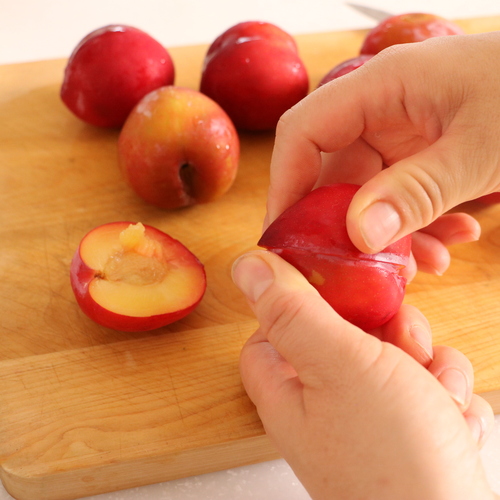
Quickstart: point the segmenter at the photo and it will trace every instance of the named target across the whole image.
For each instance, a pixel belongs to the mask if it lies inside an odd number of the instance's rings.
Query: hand
[[[493,415],[490,407],[482,398],[473,395],[473,374],[469,361],[455,349],[441,347],[432,348],[429,324],[414,307],[404,306],[396,317],[372,335],[367,334],[340,318],[297,270],[273,253],[258,251],[242,256],[233,267],[233,280],[246,296],[261,326],[245,345],[241,354],[241,374],[246,390],[256,406],[268,435],[315,500],[351,500],[361,498],[376,500],[489,500],[495,498],[484,477],[477,444],[483,442],[493,425]]]
[[[384,51],[353,72],[316,90],[284,115],[278,126],[272,162],[267,221],[271,222],[284,210],[316,186],[331,182],[351,182],[363,185],[352,201],[347,218],[348,231],[353,243],[367,254],[377,251],[406,234],[415,233],[413,253],[421,269],[441,275],[450,263],[446,245],[474,240],[479,237],[479,225],[467,214],[443,214],[460,203],[500,189],[500,154],[498,146],[500,131],[500,66],[497,56],[500,50],[500,32],[479,35],[439,37],[420,43],[397,45]]]

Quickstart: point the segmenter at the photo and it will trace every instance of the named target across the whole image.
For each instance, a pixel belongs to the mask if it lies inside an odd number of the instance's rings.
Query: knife
[[[389,12],[359,4],[354,3],[346,2],[346,5],[376,21],[380,22],[394,15]]]

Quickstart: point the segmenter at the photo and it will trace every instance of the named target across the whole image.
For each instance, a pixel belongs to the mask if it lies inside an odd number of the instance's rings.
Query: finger
[[[420,231],[436,238],[442,243],[447,246],[451,245],[476,241],[480,238],[481,227],[477,220],[468,214],[458,212],[456,213],[450,213],[442,215],[429,225],[421,229]]]
[[[351,144],[341,150],[334,153],[322,153],[322,168],[318,179],[314,187],[335,183],[350,183],[360,185],[364,183],[380,171],[384,166],[381,154],[371,146],[362,138],[359,138]]]
[[[446,346],[435,346],[433,351],[434,355],[433,361],[428,368],[429,372],[434,375],[448,392],[463,413],[469,406],[471,401],[474,382],[473,368],[467,357],[459,351],[453,348]]]
[[[381,95],[387,91],[397,98],[401,93],[401,88],[397,88],[397,79],[385,79],[384,86],[371,85],[372,79],[379,80],[380,75],[367,71],[373,60],[371,60],[357,70],[314,91],[284,114],[277,125],[275,144],[271,161],[269,194],[267,208],[270,223],[283,211],[307,194],[317,182],[322,166],[322,152],[331,153],[347,147],[361,136],[365,126],[364,119],[366,111],[375,107],[374,114],[381,114],[384,100],[373,94],[371,87],[376,88]]]
[[[405,93],[402,103],[411,122],[417,125],[415,132],[428,139],[428,145],[424,147],[424,143],[410,154],[409,148],[393,149],[391,158],[385,160],[391,166],[371,179],[356,193],[348,214],[348,231],[355,245],[361,250],[367,252],[379,251],[393,241],[428,225],[449,209],[463,202],[495,189],[498,185],[500,173],[499,159],[493,146],[496,142],[496,128],[485,127],[479,115],[497,104],[491,98],[491,85],[499,85],[496,76],[491,80],[471,80],[461,68],[459,61],[464,55],[480,49],[491,34],[481,36],[461,37],[452,40],[441,37],[422,44],[404,44],[388,52],[384,62],[402,63],[402,57],[417,56],[420,63],[437,68],[431,77],[424,80],[406,64],[403,84]],[[363,136],[372,146],[376,140],[378,150],[387,134],[378,138],[366,131]],[[375,57],[371,62],[374,69],[379,67]],[[448,49],[449,53],[443,59],[444,50]],[[440,89],[436,93],[433,89],[434,85]]]
[[[428,273],[440,276],[447,270],[450,264],[450,254],[447,246],[460,243],[465,243],[476,241],[480,235],[480,225],[475,219],[467,214],[461,213],[449,213],[441,216],[428,226],[414,233],[412,237],[412,253],[417,263],[419,270]]]
[[[479,447],[482,447],[486,442],[494,427],[495,420],[492,408],[488,402],[483,398],[473,393],[469,407],[463,414],[466,421],[473,436]]]
[[[444,137],[421,152],[398,162],[382,171],[364,184],[354,197],[347,215],[347,228],[352,241],[361,250],[368,253],[380,251],[394,241],[429,225],[445,212],[468,198],[467,190],[461,185],[469,182],[465,165],[467,161],[459,158],[460,154],[454,144],[456,137],[450,132],[448,136]],[[454,172],[455,182],[450,182],[450,172]],[[467,152],[462,152],[463,158],[467,156]],[[449,155],[450,149],[456,152]]]
[[[357,353],[357,346],[366,334],[340,317],[308,282],[303,275],[292,266],[272,252],[262,251],[253,251],[239,258],[233,266],[233,280],[247,298],[267,339],[280,355],[290,363],[297,372],[301,380],[313,374],[330,372],[332,364],[344,365],[345,360],[352,357],[353,352]]]
[[[243,347],[240,356],[240,371],[243,384],[248,395],[252,401],[265,411],[269,408],[271,412],[281,411],[276,406],[289,405],[296,396],[296,385],[300,383],[297,378],[297,373],[293,368],[274,348],[268,341],[262,330],[258,329],[247,341]],[[260,416],[265,420],[265,414]]]
[[[412,252],[416,261],[418,270],[431,274],[440,276],[443,275],[450,265],[451,259],[449,251],[443,243],[435,237],[420,231],[418,231],[412,234]]]
[[[398,312],[394,317],[381,327],[378,336],[383,341],[389,342],[403,350],[421,364],[426,367],[430,365],[433,359],[432,336],[431,329],[428,321],[422,313],[415,307],[407,304],[403,304]]]
[[[401,276],[402,276],[407,279],[407,283],[409,283],[415,278],[417,271],[417,263],[413,254],[411,251],[407,265],[400,271]]]

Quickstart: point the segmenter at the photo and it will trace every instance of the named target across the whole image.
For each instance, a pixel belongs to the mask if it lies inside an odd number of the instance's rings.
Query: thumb
[[[456,134],[451,131],[432,145],[416,154],[397,162],[375,175],[362,186],[355,195],[348,210],[346,223],[349,235],[355,246],[365,253],[372,253],[380,251],[395,241],[427,226],[447,211],[461,203],[473,199],[487,190],[486,179],[480,177],[484,169],[474,163],[478,161]],[[477,148],[474,149],[477,158]]]
[[[330,371],[332,365],[342,366],[346,362],[359,354],[359,345],[366,341],[371,345],[368,335],[343,319],[327,304],[299,271],[275,254],[265,251],[254,251],[240,257],[233,266],[233,279],[235,283],[246,296],[260,324],[259,335],[263,342],[268,342],[279,355],[295,370],[303,384],[316,374]],[[268,358],[270,362],[281,362],[276,357],[272,359]]]

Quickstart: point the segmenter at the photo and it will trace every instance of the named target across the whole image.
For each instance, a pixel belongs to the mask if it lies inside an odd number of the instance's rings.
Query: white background
[[[141,28],[157,39],[167,47],[211,42],[216,36],[233,24],[248,20],[260,20],[273,22],[293,34],[370,27],[370,21],[350,8],[341,0],[134,0],[87,0],[80,2],[64,0],[0,0],[0,63],[67,57],[80,39],[95,28],[112,23],[125,23]],[[475,17],[500,14],[500,2],[496,0],[352,0],[395,13],[400,13],[412,11],[430,12],[450,18]]]
[[[146,31],[167,47],[205,43],[209,43],[224,30],[240,21],[257,20],[272,22],[293,34],[364,28],[371,27],[375,22],[356,12],[339,0],[213,0],[89,0],[82,2],[63,0],[0,0],[0,64],[67,57],[81,38],[94,29],[107,24],[119,23],[130,24]],[[283,459],[260,464],[118,492],[90,497],[86,500],[226,500],[309,500],[308,495]],[[500,0],[376,0],[357,0],[357,2],[394,13],[415,11],[435,13],[452,19],[500,14]],[[500,416],[497,415],[495,431],[482,451],[482,456],[492,487],[500,494]],[[11,500],[11,496],[0,486],[0,500]]]

